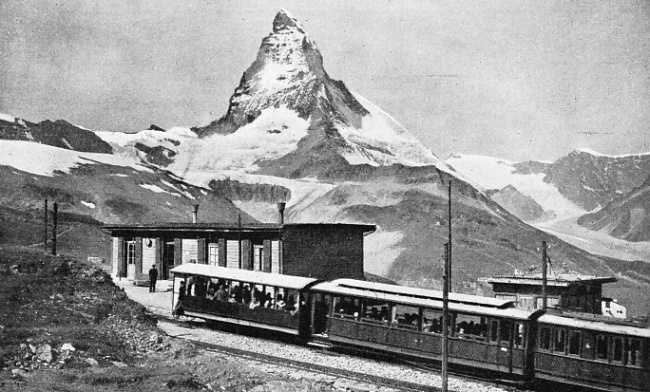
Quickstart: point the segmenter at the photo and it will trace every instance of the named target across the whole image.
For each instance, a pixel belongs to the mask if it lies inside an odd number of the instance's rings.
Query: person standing
[[[155,292],[156,281],[157,281],[158,276],[158,272],[155,265],[152,265],[152,266],[148,273],[149,277],[149,292]]]

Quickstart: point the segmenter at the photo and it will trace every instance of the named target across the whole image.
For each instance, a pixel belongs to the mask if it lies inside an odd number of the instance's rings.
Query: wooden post
[[[451,196],[452,186],[452,182],[450,179],[448,186],[448,249],[448,256],[449,270],[446,272],[448,281],[448,290],[453,292],[452,279],[452,270],[451,266],[452,254],[452,208]]]
[[[48,201],[46,198],[44,201],[44,248],[44,252],[47,252],[48,229]]]
[[[56,255],[57,253],[57,237],[58,215],[58,204],[56,201],[53,205],[53,225],[52,234],[53,238],[52,243],[52,255]]]
[[[443,331],[442,340],[442,363],[441,367],[442,373],[442,392],[448,392],[448,345],[449,323],[449,311],[448,307],[449,287],[449,279],[450,261],[449,257],[450,253],[449,251],[450,247],[447,242],[445,245],[445,265],[443,279],[443,308],[442,333]]]
[[[542,241],[542,309],[547,310],[547,250],[546,241]]]

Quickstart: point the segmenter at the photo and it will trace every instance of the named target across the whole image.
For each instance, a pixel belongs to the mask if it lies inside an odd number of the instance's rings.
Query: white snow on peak
[[[650,152],[642,153],[625,154],[619,155],[604,154],[600,153],[588,148],[576,148],[575,151],[580,152],[586,153],[591,155],[599,157],[616,158],[624,158],[640,156],[646,156],[650,155]]]
[[[162,144],[171,140],[176,141],[182,141],[188,139],[196,139],[198,136],[188,128],[175,127],[166,132],[154,130],[145,130],[134,133],[113,132],[105,131],[93,131],[96,135],[106,142],[120,147],[131,146],[138,142],[153,146]]]
[[[460,154],[452,154],[445,162],[476,187],[483,190],[492,189],[502,189],[508,185],[512,185],[523,194],[532,198],[546,211],[554,211],[558,220],[572,216],[585,214],[587,211],[579,207],[563,196],[553,184],[544,182],[544,173],[522,174],[515,174],[514,162],[497,158],[484,156]]]
[[[231,170],[244,172],[258,170],[254,162],[260,159],[269,160],[281,157],[295,150],[300,139],[306,136],[309,125],[309,120],[304,120],[294,111],[283,106],[278,108],[269,108],[262,110],[261,114],[251,123],[242,127],[235,132],[227,135],[215,134],[202,139],[190,140],[178,147],[179,153],[176,160],[167,168],[181,177],[186,178],[188,170],[203,172],[213,172],[219,170]]]
[[[108,154],[80,152],[27,141],[4,140],[0,140],[0,149],[3,153],[0,156],[0,165],[10,166],[22,171],[37,175],[52,176],[55,170],[67,173],[73,168],[77,167],[82,164],[94,164],[101,163],[118,166],[130,167],[139,171],[144,171],[151,172],[151,170],[141,165],[135,160],[120,156]],[[38,156],[38,160],[33,158]]]
[[[409,166],[419,166],[434,165],[443,171],[452,172],[445,163],[437,158],[430,150],[423,145],[398,122],[387,113],[357,93],[351,93],[370,113],[363,118],[361,129],[338,124],[338,130],[350,148],[341,151],[343,157],[351,164],[369,164],[374,166],[398,164]]]
[[[14,123],[16,118],[15,117],[4,113],[0,113],[0,120],[2,120],[13,123],[13,121]]]
[[[96,208],[96,205],[94,203],[90,202],[88,202],[81,200],[80,203],[89,208],[94,209]]]

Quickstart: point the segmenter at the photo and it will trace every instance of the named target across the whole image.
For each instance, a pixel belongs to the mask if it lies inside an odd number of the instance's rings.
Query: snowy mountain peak
[[[283,9],[278,12],[273,22],[273,33],[279,33],[285,30],[296,30],[301,33],[305,34],[304,28],[300,25],[296,19],[289,14],[286,10]]]

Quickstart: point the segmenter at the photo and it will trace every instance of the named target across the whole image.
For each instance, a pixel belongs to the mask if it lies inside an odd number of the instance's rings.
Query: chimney
[[[198,217],[198,210],[199,206],[198,204],[194,204],[193,206],[192,204],[192,223],[197,223]]]
[[[276,203],[279,214],[279,224],[284,224],[284,212],[286,204],[286,202],[278,202]]]

